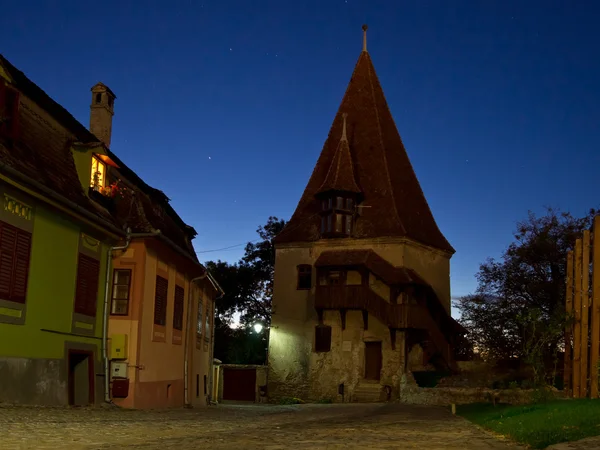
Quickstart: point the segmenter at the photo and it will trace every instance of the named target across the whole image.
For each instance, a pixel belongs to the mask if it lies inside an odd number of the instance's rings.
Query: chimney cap
[[[103,83],[102,82],[98,82],[91,88],[91,92],[97,93],[98,92],[105,92],[109,93],[115,100],[117,98],[113,91],[107,86]]]

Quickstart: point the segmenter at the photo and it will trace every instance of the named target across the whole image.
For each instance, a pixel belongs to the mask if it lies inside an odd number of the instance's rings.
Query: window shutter
[[[183,330],[183,324],[184,302],[184,288],[176,285],[175,288],[174,309],[173,324],[173,328],[179,330]]]
[[[95,259],[79,253],[75,301],[75,313],[96,317],[96,312],[99,278],[99,262]]]
[[[15,248],[17,240],[17,229],[14,227],[5,223],[1,223],[0,226],[0,299],[11,300],[11,289],[15,259]]]
[[[166,324],[167,297],[168,293],[168,280],[157,275],[156,280],[155,297],[154,320],[154,324],[165,326]]]
[[[28,276],[30,260],[31,240],[31,234],[23,231],[19,230],[17,234],[15,249],[15,260],[13,274],[12,284],[11,301],[25,303],[26,299]]]

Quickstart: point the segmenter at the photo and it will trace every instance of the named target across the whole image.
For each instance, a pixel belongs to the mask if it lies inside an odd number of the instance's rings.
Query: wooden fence
[[[570,326],[565,330],[565,355],[564,388],[571,393],[574,398],[599,398],[599,392],[598,380],[600,353],[600,215],[594,218],[592,234],[588,229],[584,231],[582,237],[576,240],[575,249],[567,253],[566,276],[566,311],[573,319]]]

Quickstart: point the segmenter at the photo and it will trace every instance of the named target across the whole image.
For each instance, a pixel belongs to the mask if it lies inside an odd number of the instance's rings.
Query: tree
[[[216,303],[215,336],[215,357],[229,363],[250,364],[261,364],[266,362],[267,337],[265,332],[259,335],[253,331],[253,325],[258,322],[262,323],[266,330],[270,324],[275,256],[275,251],[272,239],[284,228],[286,221],[270,216],[267,223],[256,230],[261,240],[246,244],[245,253],[241,260],[233,265],[219,260],[215,262],[211,261],[205,263],[206,267],[219,282],[226,295]],[[234,329],[235,314],[239,315],[239,325]]]
[[[524,360],[546,360],[554,358],[562,342],[563,335],[559,323],[565,323],[565,279],[567,251],[573,248],[576,238],[580,237],[583,230],[591,226],[596,210],[590,210],[586,216],[579,218],[574,217],[569,213],[547,207],[545,216],[538,217],[530,212],[527,219],[518,223],[514,239],[499,261],[490,259],[481,265],[477,275],[478,287],[475,294],[461,297],[454,304],[461,312],[461,322],[469,332],[469,336],[475,346],[484,356],[494,359],[520,358]]]

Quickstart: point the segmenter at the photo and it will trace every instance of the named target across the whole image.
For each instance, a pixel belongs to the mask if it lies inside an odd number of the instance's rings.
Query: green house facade
[[[125,234],[110,215],[91,200],[87,191],[92,155],[104,155],[102,144],[67,112],[0,55],[0,402],[48,405],[91,404],[102,402],[104,379],[102,356],[103,307],[107,282],[107,260],[110,247],[117,245]]]

